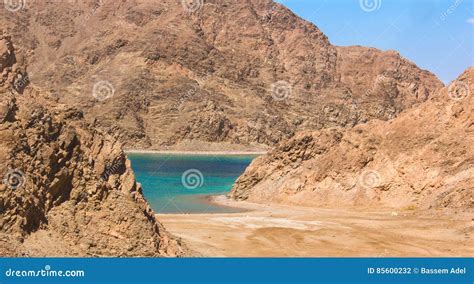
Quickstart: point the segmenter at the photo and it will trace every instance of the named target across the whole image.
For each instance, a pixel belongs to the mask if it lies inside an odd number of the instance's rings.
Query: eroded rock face
[[[447,208],[471,212],[474,208],[474,123],[473,115],[474,103],[474,68],[470,68],[450,86],[441,90],[437,95],[415,108],[407,111],[391,121],[372,121],[365,125],[359,125],[350,130],[338,128],[312,132],[299,133],[292,139],[283,143],[270,153],[257,159],[237,181],[232,190],[231,198],[265,203],[272,202],[316,206],[388,207],[406,209]]]
[[[1,105],[0,128],[0,174],[3,180],[0,186],[0,256],[178,256],[184,253],[180,244],[166,232],[143,197],[140,186],[136,182],[130,165],[117,139],[96,129],[95,125],[84,122],[82,111],[59,103],[52,97],[30,86],[26,86],[19,92],[13,80],[3,80],[0,86]],[[4,78],[16,78],[22,69],[17,65],[10,38],[3,36],[0,40],[0,58],[5,64],[1,70]]]
[[[183,8],[181,1],[95,1],[42,3],[34,2],[18,14],[0,10],[0,21],[15,37],[26,53],[32,53],[28,60],[32,82],[55,93],[61,103],[74,106],[84,111],[86,120],[97,120],[97,126],[107,132],[115,133],[128,148],[164,148],[188,141],[207,143],[225,143],[267,148],[293,136],[298,131],[309,131],[332,127],[351,127],[375,118],[384,120],[396,117],[401,111],[425,100],[443,86],[435,76],[418,68],[395,52],[359,47],[338,47],[331,45],[328,39],[316,26],[299,18],[283,6],[268,0],[236,1],[224,0],[203,1],[204,5],[192,13]],[[104,101],[97,101],[92,95],[93,85],[105,79],[113,85],[115,95]]]

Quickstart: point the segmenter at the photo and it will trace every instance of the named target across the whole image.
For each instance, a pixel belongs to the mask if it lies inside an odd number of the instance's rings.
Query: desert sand
[[[297,257],[329,256],[360,257],[364,256],[379,257],[404,256],[408,257],[455,256],[474,256],[474,242],[472,238],[473,224],[472,219],[467,216],[446,215],[442,212],[432,213],[421,216],[419,212],[382,210],[361,211],[338,209],[326,209],[280,205],[273,204],[270,206],[242,201],[237,202],[220,195],[212,201],[227,206],[237,207],[248,210],[241,213],[219,214],[162,214],[158,216],[169,232],[182,239],[197,256],[228,257]]]

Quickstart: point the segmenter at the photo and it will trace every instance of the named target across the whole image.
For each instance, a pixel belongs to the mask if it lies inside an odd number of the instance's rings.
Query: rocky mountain
[[[333,206],[377,208],[383,207],[405,209],[452,209],[459,212],[473,212],[474,206],[474,114],[474,67],[468,70],[448,87],[444,88],[427,101],[389,121],[372,121],[349,130],[338,128],[331,128],[320,131],[299,133],[296,137],[283,143],[270,153],[255,160],[242,176],[237,181],[230,195],[236,199],[267,203],[272,202],[316,206]]]
[[[0,25],[12,34],[28,62],[31,82],[51,92],[58,102],[82,110],[86,119],[103,131],[114,135],[129,148],[173,149],[182,148],[197,150],[206,148],[267,148],[293,136],[298,131],[310,131],[331,127],[351,127],[375,118],[385,120],[393,118],[406,109],[427,99],[443,86],[435,76],[419,68],[395,52],[362,47],[337,47],[314,25],[298,17],[282,5],[269,0],[255,0],[235,1],[228,0],[180,1],[176,0],[144,1],[87,0],[83,1],[29,1],[27,6],[17,11],[0,9]]]
[[[23,62],[16,57],[10,36],[0,33],[0,170],[2,180],[0,187],[0,256],[180,256],[184,251],[178,241],[170,236],[156,219],[153,211],[143,197],[140,186],[136,183],[130,164],[116,138],[105,134],[83,119],[82,111],[60,103],[54,97],[31,86]]]

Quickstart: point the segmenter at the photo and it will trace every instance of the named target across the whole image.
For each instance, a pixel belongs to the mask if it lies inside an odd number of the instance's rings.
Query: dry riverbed
[[[184,241],[190,249],[200,256],[234,257],[295,256],[309,257],[314,256],[376,256],[380,257],[397,256],[474,256],[473,225],[472,219],[466,217],[462,218],[447,217],[440,213],[422,217],[413,212],[367,211],[324,209],[278,205],[264,205],[229,200],[224,197],[218,197],[213,201],[222,205],[242,208],[249,211],[240,213],[218,214],[159,214],[159,219],[170,232]]]

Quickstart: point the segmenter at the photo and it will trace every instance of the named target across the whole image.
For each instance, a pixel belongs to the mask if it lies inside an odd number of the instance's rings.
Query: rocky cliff
[[[391,121],[372,121],[349,130],[333,128],[315,132],[302,132],[292,139],[283,143],[270,153],[255,160],[242,176],[238,179],[231,192],[231,196],[236,199],[267,203],[275,202],[313,206],[349,207],[353,206],[370,208],[383,207],[403,209],[438,209],[445,208],[461,211],[474,212],[474,119],[473,112],[474,68],[470,68],[448,87],[439,91],[437,95],[415,108],[407,111]]]
[[[144,199],[140,187],[136,182],[130,164],[116,138],[102,133],[95,125],[85,122],[81,111],[60,103],[47,93],[30,86],[25,68],[17,58],[9,36],[0,34],[0,173],[2,180],[0,187],[0,255],[5,256],[178,256],[184,253],[179,243],[168,234],[156,219],[152,210]]]
[[[267,148],[293,136],[297,131],[322,129],[329,127],[351,127],[375,118],[384,120],[393,118],[403,110],[424,101],[442,87],[441,82],[432,74],[419,68],[395,52],[361,47],[337,47],[314,25],[299,18],[282,5],[269,0],[248,0],[244,1],[216,0],[196,1],[188,5],[183,1],[137,1],[90,0],[86,1],[29,1],[27,7],[16,12],[0,9],[0,24],[12,34],[27,54],[31,81],[52,93],[61,103],[76,107],[84,112],[86,121],[96,121],[96,127],[106,132],[115,134],[128,148],[174,148],[190,144],[194,151],[209,144],[219,147],[240,147]]]

